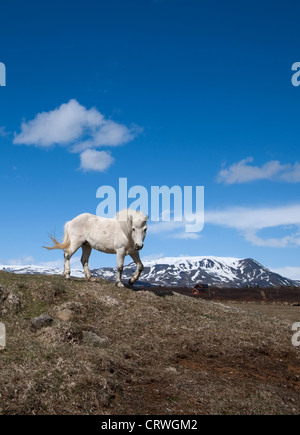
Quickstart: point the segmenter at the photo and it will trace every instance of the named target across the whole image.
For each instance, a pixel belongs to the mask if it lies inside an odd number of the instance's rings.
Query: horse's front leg
[[[136,271],[129,281],[129,285],[133,285],[139,278],[144,268],[144,267],[140,259],[139,252],[135,252],[129,255],[131,256],[131,257],[135,263],[136,263],[137,267]]]
[[[125,255],[125,250],[123,249],[121,249],[117,251],[117,272],[116,281],[115,285],[119,287],[124,287],[124,286],[121,281],[122,274]]]

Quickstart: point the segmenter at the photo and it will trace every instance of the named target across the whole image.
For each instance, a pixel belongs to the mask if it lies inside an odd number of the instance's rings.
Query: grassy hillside
[[[7,330],[7,347],[0,351],[0,414],[255,414],[300,414],[299,391],[300,367],[299,350],[291,345],[291,322],[279,320],[260,313],[200,299],[195,299],[171,292],[159,296],[151,292],[120,289],[103,280],[88,283],[80,279],[74,279],[68,282],[57,276],[23,276],[0,272],[0,321],[5,323]],[[31,319],[46,313],[54,319],[51,325],[37,329],[32,327]]]

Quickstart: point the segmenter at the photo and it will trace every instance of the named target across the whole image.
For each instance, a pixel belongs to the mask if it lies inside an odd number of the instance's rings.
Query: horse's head
[[[148,215],[144,216],[142,212],[136,212],[134,213],[129,215],[129,219],[131,223],[131,235],[134,245],[134,249],[137,250],[141,250],[143,247],[143,243],[146,236],[147,226]]]

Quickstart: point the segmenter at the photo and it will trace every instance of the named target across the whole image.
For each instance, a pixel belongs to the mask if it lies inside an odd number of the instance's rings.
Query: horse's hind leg
[[[71,274],[70,265],[70,258],[71,258],[68,252],[65,252],[64,255],[64,268],[63,275],[66,279],[70,279],[70,272]]]
[[[80,247],[81,246],[78,242],[78,244],[71,244],[70,247],[67,252],[64,253],[64,270],[63,275],[66,279],[70,279],[70,275],[71,271],[70,268],[70,261],[71,257],[75,254]]]
[[[92,249],[90,245],[88,244],[83,244],[82,247],[82,253],[81,262],[83,266],[86,280],[90,280],[91,279],[91,275],[90,270],[88,264],[89,259]]]

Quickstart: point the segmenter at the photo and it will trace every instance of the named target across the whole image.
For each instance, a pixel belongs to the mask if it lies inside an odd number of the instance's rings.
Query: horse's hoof
[[[132,279],[129,279],[128,284],[130,286],[131,286],[135,283],[130,280]]]
[[[123,282],[117,282],[115,285],[120,288],[124,288],[125,286],[121,283]]]

